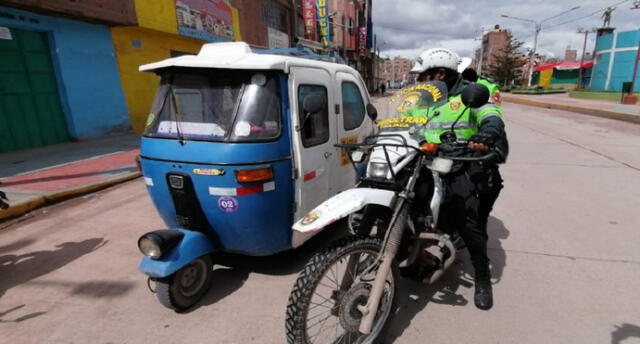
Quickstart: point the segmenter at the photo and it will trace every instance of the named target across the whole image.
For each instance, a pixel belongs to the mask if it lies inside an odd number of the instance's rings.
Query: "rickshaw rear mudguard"
[[[164,254],[162,258],[158,259],[152,259],[145,256],[142,260],[139,266],[139,270],[143,273],[151,277],[158,278],[168,277],[197,258],[203,255],[213,253],[215,249],[208,238],[203,233],[182,229],[175,229],[185,234],[180,242],[169,252]]]
[[[371,204],[375,204],[390,207],[396,194],[393,191],[369,188],[355,188],[340,193],[327,200],[315,208],[293,225],[293,230],[303,233],[310,233],[315,232],[351,214],[360,210],[365,206]]]

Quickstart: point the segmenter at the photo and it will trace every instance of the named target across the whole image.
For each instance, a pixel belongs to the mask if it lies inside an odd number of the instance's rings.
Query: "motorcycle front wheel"
[[[289,344],[303,344],[346,343],[371,344],[381,334],[395,308],[396,268],[388,275],[380,304],[375,316],[371,334],[363,335],[358,331],[362,316],[358,306],[363,306],[367,303],[370,290],[377,271],[378,255],[381,249],[381,242],[377,238],[352,236],[343,240],[313,257],[300,274],[291,293],[287,307],[286,322],[287,340]]]

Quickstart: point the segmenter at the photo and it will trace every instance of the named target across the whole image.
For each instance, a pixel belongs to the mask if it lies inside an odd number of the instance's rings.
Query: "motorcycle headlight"
[[[369,174],[371,177],[380,178],[386,178],[389,171],[389,167],[387,163],[372,162],[369,167]]]

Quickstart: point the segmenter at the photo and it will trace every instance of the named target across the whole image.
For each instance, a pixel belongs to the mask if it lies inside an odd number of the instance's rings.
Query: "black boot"
[[[475,306],[482,310],[488,310],[493,307],[492,286],[490,278],[482,278],[480,279],[476,278],[475,283],[475,289],[474,298]]]

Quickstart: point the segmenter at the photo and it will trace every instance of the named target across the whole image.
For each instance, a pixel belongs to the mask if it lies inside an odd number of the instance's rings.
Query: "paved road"
[[[494,267],[496,306],[487,313],[473,307],[473,287],[467,275],[466,254],[440,284],[430,287],[404,281],[400,284],[401,309],[384,343],[640,343],[640,250],[638,246],[640,183],[640,126],[580,115],[517,105],[505,104],[513,153],[503,170],[507,185],[490,221],[490,254]],[[239,259],[233,267],[215,266],[215,285],[199,306],[184,315],[165,310],[147,290],[144,277],[136,271],[140,256],[135,245],[139,234],[163,226],[148,198],[141,179],[111,189],[40,210],[27,219],[0,225],[0,343],[284,343],[284,308],[296,274],[311,253],[323,245],[327,238],[320,237],[298,251],[266,259]]]

